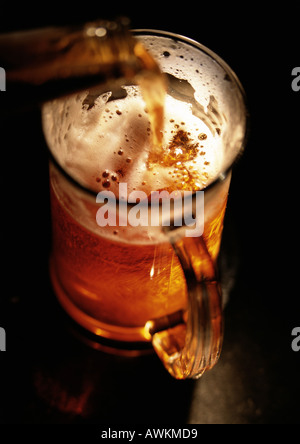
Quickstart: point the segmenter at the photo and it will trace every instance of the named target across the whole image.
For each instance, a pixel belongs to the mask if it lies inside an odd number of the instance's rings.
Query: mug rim
[[[197,191],[209,191],[217,185],[218,183],[223,182],[231,171],[234,165],[241,156],[246,146],[249,135],[249,116],[246,93],[237,75],[227,63],[216,53],[204,45],[191,38],[172,32],[161,30],[141,28],[142,29],[132,29],[131,32],[134,36],[151,35],[161,37],[168,37],[175,40],[179,40],[192,46],[201,51],[213,60],[217,62],[235,84],[240,92],[244,106],[245,112],[245,123],[244,136],[240,146],[230,165],[219,173],[217,177],[203,189],[193,191],[191,195],[196,196]],[[50,160],[64,177],[81,191],[95,199],[101,190],[96,191],[91,189],[77,181],[74,177],[63,168],[53,154],[46,141],[46,143]],[[129,208],[134,206],[135,204],[127,202]],[[116,205],[119,206],[119,198],[116,197]],[[160,201],[159,206],[163,205]],[[148,204],[150,207],[151,203]]]

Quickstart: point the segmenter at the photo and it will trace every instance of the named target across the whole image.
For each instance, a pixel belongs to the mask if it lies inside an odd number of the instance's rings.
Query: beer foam
[[[150,32],[146,35],[139,36],[139,31],[137,35],[142,39],[143,44],[156,60],[164,72],[171,78],[170,93],[174,98],[174,93],[179,100],[186,101],[192,104],[194,113],[207,124],[213,135],[219,134],[222,139],[223,171],[227,170],[239,153],[244,143],[246,120],[243,89],[236,76],[225,62],[220,57],[204,46],[192,40],[175,35],[166,34],[158,37]]]
[[[142,37],[143,44],[162,68],[164,72],[170,74],[179,79],[187,81],[191,85],[194,90],[195,99],[207,110],[211,97],[218,97],[218,101],[222,100],[222,94],[219,93],[224,87],[224,69],[213,60],[211,56],[204,51],[208,50],[196,42],[187,39],[187,43],[176,38],[162,37],[158,40],[156,36],[146,35]],[[200,46],[203,51],[198,51]],[[224,107],[224,102],[219,104]]]
[[[49,148],[60,165],[78,182],[96,192],[108,189],[114,192],[118,197],[118,183],[127,183],[129,192],[137,189],[149,193],[155,190],[166,189],[203,189],[219,175],[224,167],[225,156],[224,140],[229,150],[235,151],[230,145],[233,138],[233,129],[228,130],[228,120],[224,114],[227,104],[222,102],[223,91],[231,86],[224,76],[224,69],[208,55],[193,44],[186,43],[175,38],[147,35],[139,37],[146,48],[152,54],[166,74],[169,82],[168,93],[166,97],[163,142],[163,152],[160,159],[151,162],[152,131],[145,103],[138,86],[125,86],[117,92],[109,92],[94,97],[87,91],[48,103],[43,108],[43,123],[45,135]],[[234,131],[239,132],[240,125],[233,125]],[[227,156],[229,163],[231,158]]]
[[[95,100],[92,106],[88,104],[89,92],[54,101],[45,105],[43,111],[43,118],[45,135],[50,148],[55,158],[66,171],[81,184],[97,192],[107,188],[118,196],[118,183],[127,183],[128,191],[142,190],[149,194],[153,191],[163,189],[203,189],[217,174],[221,167],[222,157],[219,137],[211,131],[205,123],[193,114],[191,104],[180,101],[169,95],[166,96],[163,141],[163,157],[156,163],[149,162],[152,141],[149,117],[138,86],[123,87],[127,96],[120,100],[111,100],[112,93],[103,94]],[[188,147],[188,156],[184,157]]]

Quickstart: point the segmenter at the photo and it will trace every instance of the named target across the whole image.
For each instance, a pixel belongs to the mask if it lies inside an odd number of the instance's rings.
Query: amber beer
[[[179,260],[161,227],[133,227],[120,225],[101,227],[96,223],[99,206],[96,201],[97,192],[105,190],[112,191],[120,204],[124,196],[118,195],[119,184],[125,183],[130,191],[144,191],[148,197],[154,191],[196,191],[208,189],[226,167],[223,134],[227,137],[225,111],[219,111],[218,106],[224,105],[215,98],[223,87],[224,75],[218,72],[215,78],[216,85],[203,82],[196,50],[167,37],[160,38],[145,36],[143,42],[161,64],[168,78],[169,86],[165,100],[160,143],[153,144],[153,133],[160,134],[152,128],[155,122],[144,100],[145,96],[139,86],[123,86],[121,93],[110,92],[94,97],[87,92],[45,105],[43,113],[45,134],[53,157],[50,167],[51,201],[53,232],[53,244],[50,265],[52,282],[59,301],[72,318],[85,328],[100,336],[117,341],[134,342],[148,342],[149,336],[145,328],[146,322],[186,309],[187,299],[187,285]],[[215,264],[219,251],[230,178],[227,173],[219,184],[215,197],[205,200],[203,239],[211,259]],[[201,102],[201,87],[207,97]],[[184,63],[191,74],[185,73]]]
[[[107,238],[92,231],[76,220],[63,200],[65,198],[57,191],[61,181],[63,181],[55,167],[51,165],[51,193],[53,232],[53,247],[51,259],[51,275],[58,298],[69,314],[81,325],[97,334],[114,340],[137,341],[145,340],[144,326],[148,320],[159,318],[184,308],[186,304],[186,284],[181,267],[171,245],[167,242],[153,243],[118,242],[118,235],[116,229],[115,239]],[[205,223],[204,238],[210,253],[215,260],[219,250],[227,195],[226,190],[216,206],[215,211]]]
[[[110,339],[128,341],[146,341],[144,326],[148,320],[159,318],[185,308],[186,302],[186,283],[180,263],[170,243],[163,239],[152,238],[146,234],[147,227],[98,227],[96,221],[99,205],[82,195],[81,190],[74,191],[66,179],[55,166],[51,165],[50,171],[53,232],[53,247],[51,259],[51,274],[55,289],[59,299],[66,310],[79,324],[99,335]],[[196,133],[194,140],[187,129],[189,123],[169,118],[169,113],[175,114],[172,106],[166,113],[173,134],[168,149],[168,155],[164,154],[159,164],[145,165],[143,174],[139,173],[140,186],[138,188],[134,172],[132,178],[132,166],[136,161],[132,155],[129,161],[124,151],[112,155],[116,163],[107,168],[107,164],[100,165],[99,173],[93,177],[96,185],[102,190],[117,190],[116,184],[127,176],[129,188],[150,191],[164,188],[157,178],[164,175],[165,190],[194,190],[197,183],[208,179],[203,170],[213,153],[206,154],[205,142],[210,143],[208,135],[202,131]],[[219,250],[229,181],[225,182],[213,209],[208,209],[205,220],[203,237],[212,258],[216,260]],[[107,104],[115,121],[121,121],[124,105]],[[88,212],[88,220],[84,221],[83,212]],[[184,163],[184,155],[192,157]],[[197,162],[201,162],[202,167],[199,172]],[[113,112],[114,107],[118,108],[119,114]],[[193,143],[194,155],[190,154]],[[191,164],[190,169],[185,168],[187,164]],[[181,115],[186,117],[184,110]]]

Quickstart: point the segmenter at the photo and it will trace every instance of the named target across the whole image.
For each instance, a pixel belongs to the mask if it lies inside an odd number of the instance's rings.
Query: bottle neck
[[[116,22],[100,21],[77,27],[47,28],[37,30],[11,33],[0,36],[0,66],[4,69],[6,77],[6,92],[0,96],[0,112],[15,111],[38,105],[46,101],[72,93],[97,86],[97,93],[110,89],[117,88],[122,84],[135,84],[138,75],[145,71],[149,71],[156,74],[160,72],[158,65],[146,51],[141,50],[141,44],[133,37],[128,28],[128,22],[121,21]]]

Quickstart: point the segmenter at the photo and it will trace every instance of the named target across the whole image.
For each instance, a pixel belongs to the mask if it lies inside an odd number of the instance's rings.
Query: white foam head
[[[141,37],[142,42],[160,64],[163,71],[168,74],[170,84],[165,106],[164,145],[166,152],[180,130],[188,135],[190,147],[197,149],[197,153],[185,161],[184,170],[174,163],[158,164],[149,169],[148,158],[151,148],[151,131],[149,119],[141,93],[137,86],[124,87],[124,99],[113,100],[111,92],[100,95],[91,105],[88,91],[47,103],[43,108],[43,124],[45,136],[50,150],[60,165],[75,179],[83,185],[97,192],[107,188],[117,193],[119,182],[127,183],[128,190],[141,189],[147,193],[152,191],[170,187],[181,189],[187,178],[193,176],[193,187],[202,189],[217,177],[236,154],[236,149],[244,136],[244,122],[232,125],[230,121],[233,117],[227,113],[233,104],[228,100],[225,88],[233,88],[229,81],[224,78],[224,68],[218,64],[209,56],[190,44],[167,37],[158,37],[150,35]],[[176,149],[180,158],[180,144],[176,144]]]

